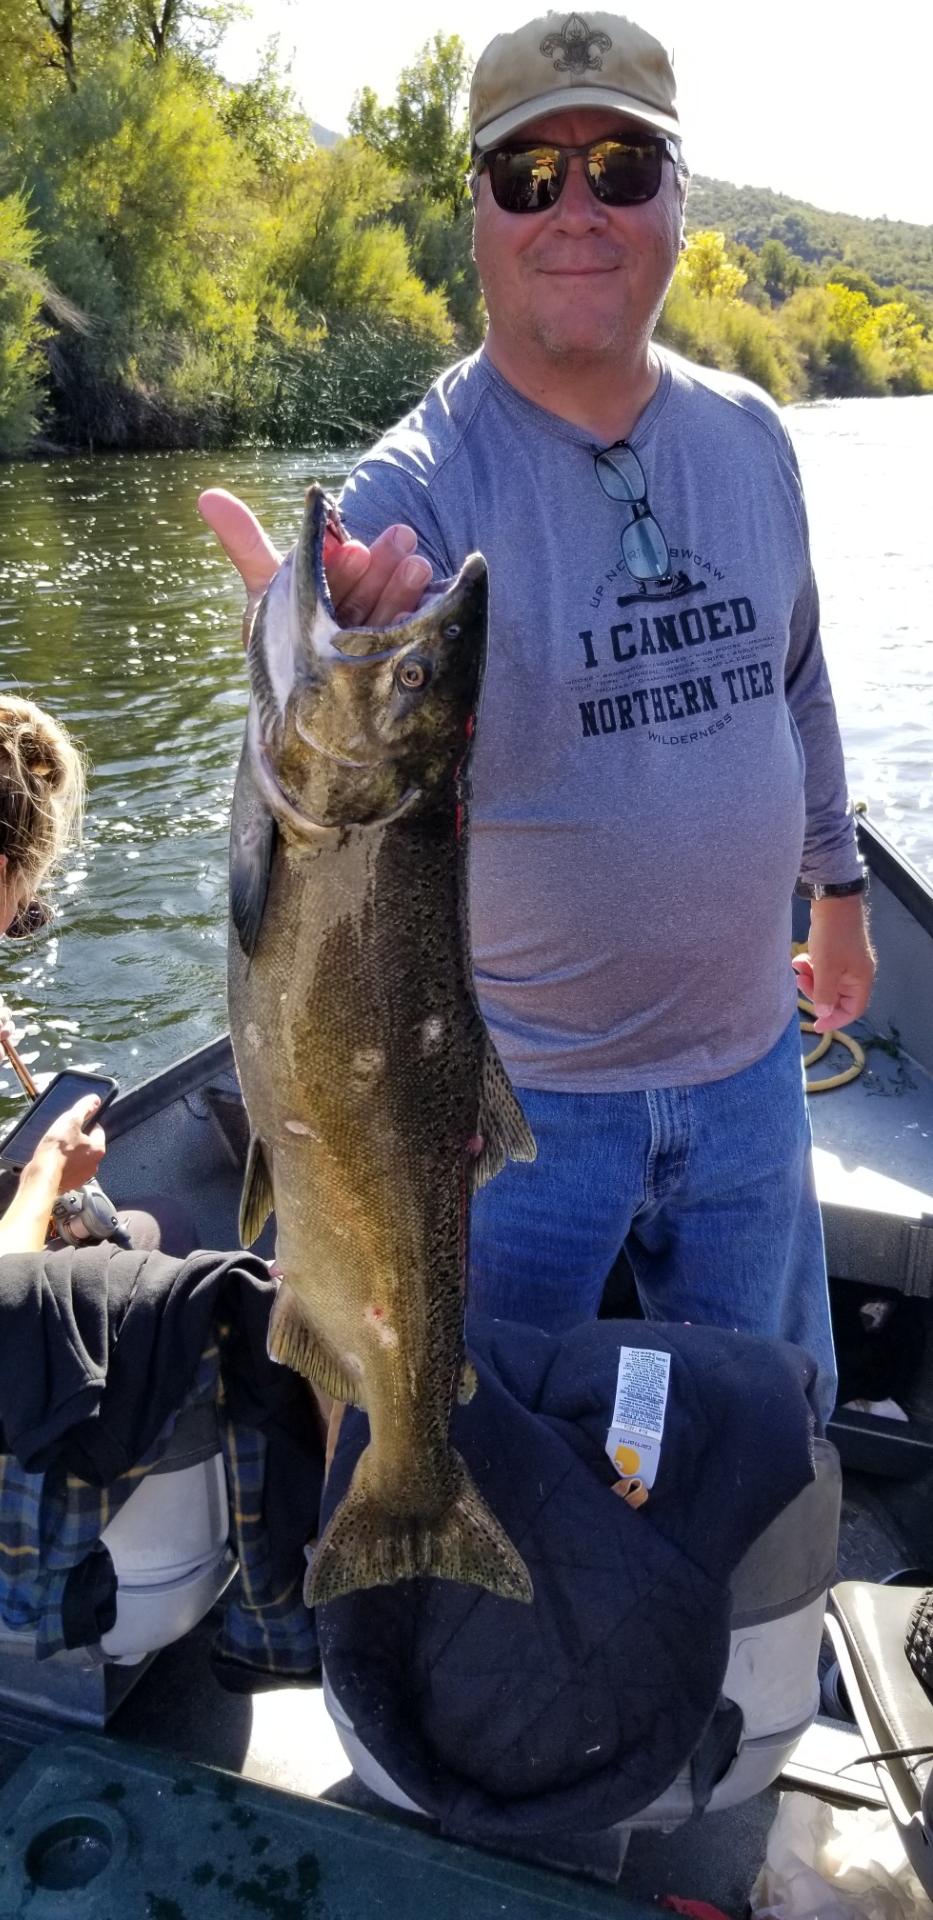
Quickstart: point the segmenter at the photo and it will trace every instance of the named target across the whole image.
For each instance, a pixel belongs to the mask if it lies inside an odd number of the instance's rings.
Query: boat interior
[[[903,1652],[908,1618],[933,1571],[933,891],[865,819],[859,831],[871,876],[872,927],[881,965],[870,1015],[853,1030],[866,1064],[847,1084],[811,1096],[811,1113],[843,1384],[830,1434],[843,1464],[843,1494],[828,1629],[820,1656],[821,1707],[773,1780],[739,1803],[678,1824],[634,1826],[617,1879],[461,1846],[438,1839],[427,1820],[375,1793],[353,1769],[318,1684],[235,1695],[218,1687],[208,1662],[219,1598],[182,1637],[143,1659],[61,1656],[40,1664],[4,1640],[0,1651],[0,1915],[210,1920],[212,1914],[267,1914],[281,1920],[416,1912],[507,1917],[640,1913],[672,1896],[712,1903],[731,1917],[744,1914],[783,1790],[792,1789],[838,1804],[884,1808],[933,1898],[933,1808],[922,1805],[933,1762],[933,1701]],[[234,1248],[247,1127],[227,1039],[220,1039],[116,1101],[108,1118],[107,1189],[122,1207],[152,1193],[185,1193],[203,1247]],[[606,1314],[635,1312],[621,1269],[607,1287]],[[809,1070],[813,1080],[849,1069],[852,1054],[837,1045]],[[930,1752],[864,1765],[869,1751],[926,1747]],[[269,1230],[257,1250],[271,1258]]]

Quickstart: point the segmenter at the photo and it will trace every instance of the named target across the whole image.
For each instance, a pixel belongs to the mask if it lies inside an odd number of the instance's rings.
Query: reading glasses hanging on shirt
[[[666,538],[648,503],[645,475],[638,457],[628,443],[622,440],[595,454],[594,461],[597,477],[605,493],[614,500],[623,502],[632,508],[634,519],[622,530],[621,541],[623,557],[628,570],[636,580],[664,583],[671,579],[671,558]]]

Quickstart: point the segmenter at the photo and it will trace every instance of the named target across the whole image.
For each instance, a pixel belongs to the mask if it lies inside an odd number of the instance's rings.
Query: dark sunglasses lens
[[[654,142],[622,142],[611,138],[593,144],[587,158],[587,169],[590,183],[597,198],[609,205],[618,206],[644,203],[657,195],[661,181],[662,147]]]
[[[500,150],[489,156],[488,167],[493,196],[500,208],[514,214],[546,209],[554,205],[559,196],[565,178],[567,162],[555,147],[537,147],[522,151]]]
[[[24,938],[35,934],[48,925],[53,917],[53,909],[46,903],[40,900],[33,900],[19,912],[6,931],[7,938]]]
[[[648,514],[634,521],[625,528],[622,535],[622,549],[625,563],[634,578],[644,580],[666,580],[670,573],[670,554],[664,535],[652,515]]]

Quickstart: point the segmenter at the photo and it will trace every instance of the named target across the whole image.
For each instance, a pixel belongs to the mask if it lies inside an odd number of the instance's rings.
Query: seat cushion
[[[855,1683],[851,1705],[869,1751],[925,1747],[933,1749],[933,1701],[911,1669],[905,1650],[907,1624],[920,1592],[915,1588],[843,1581],[833,1589],[830,1598],[831,1614],[841,1630],[842,1644],[839,1648],[844,1680],[848,1683],[843,1652],[848,1656]],[[913,1862],[928,1891],[933,1883],[933,1835],[922,1835],[921,1806],[924,1786],[933,1768],[933,1750],[929,1757],[892,1759],[879,1768],[879,1777]],[[913,1849],[926,1838],[929,1861],[924,1872]],[[912,1846],[904,1827],[909,1823],[913,1826]]]

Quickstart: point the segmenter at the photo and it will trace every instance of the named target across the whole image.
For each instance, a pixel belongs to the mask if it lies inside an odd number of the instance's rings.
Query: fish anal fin
[[[499,1172],[509,1160],[524,1162],[534,1161],[537,1153],[536,1144],[515,1092],[492,1041],[487,1036],[483,1062],[478,1136],[481,1142],[480,1149],[468,1166],[471,1192],[477,1191]]]
[[[260,1235],[273,1209],[274,1202],[272,1180],[264,1146],[258,1134],[251,1134],[241,1198],[239,1220],[239,1233],[241,1244],[246,1247],[251,1246]]]
[[[390,1513],[380,1502],[376,1491],[370,1484],[369,1464],[370,1447],[365,1448],[357,1462],[351,1483],[317,1544],[304,1583],[304,1601],[309,1607],[325,1603],[355,1590],[426,1576],[476,1585],[500,1597],[527,1603],[533,1599],[532,1583],[525,1564],[481,1496],[460,1457],[453,1451],[450,1456],[453,1483],[450,1502],[431,1519]]]
[[[317,1334],[287,1282],[280,1286],[270,1317],[267,1338],[267,1350],[272,1359],[289,1367],[334,1399],[353,1405],[362,1405],[362,1381],[350,1373]]]

